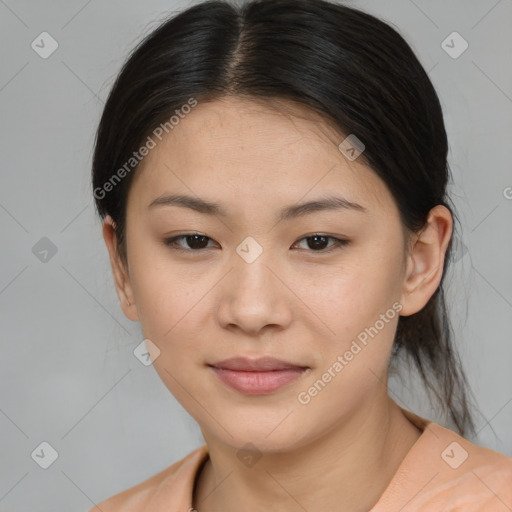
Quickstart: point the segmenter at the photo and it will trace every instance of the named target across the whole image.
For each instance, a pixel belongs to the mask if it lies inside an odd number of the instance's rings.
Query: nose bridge
[[[248,235],[237,247],[233,259],[234,268],[232,274],[233,283],[238,293],[244,294],[244,289],[249,293],[261,293],[268,294],[272,292],[272,287],[276,284],[272,282],[272,273],[268,267],[272,267],[272,261],[274,261],[268,242],[264,245],[262,241],[258,241],[254,238]]]
[[[219,321],[224,325],[235,324],[243,330],[257,332],[267,324],[277,324],[282,325],[290,320],[289,305],[284,295],[286,291],[274,274],[280,272],[275,268],[276,259],[266,244],[259,243],[254,238],[248,237],[240,243],[232,257],[231,270],[228,274],[221,293],[219,308]]]

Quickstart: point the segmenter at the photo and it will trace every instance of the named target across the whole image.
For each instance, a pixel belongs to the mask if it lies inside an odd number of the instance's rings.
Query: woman
[[[146,481],[106,499],[90,510],[123,511],[345,510],[355,511],[512,510],[512,458],[468,442],[463,436],[475,432],[463,373],[451,342],[442,285],[449,260],[454,222],[448,196],[447,139],[439,100],[426,73],[405,40],[387,24],[358,10],[320,0],[263,0],[236,7],[220,1],[197,4],[164,23],[141,43],[125,64],[109,96],[98,131],[93,164],[93,189],[121,305],[126,317],[141,323],[149,358],[168,389],[199,424],[206,444]],[[437,396],[457,432],[406,411],[390,398],[387,387],[390,364],[403,354],[403,362],[414,362],[428,389]]]

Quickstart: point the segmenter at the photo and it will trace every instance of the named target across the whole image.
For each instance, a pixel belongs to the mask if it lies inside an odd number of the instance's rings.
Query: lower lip
[[[256,372],[254,371],[237,371],[220,368],[212,367],[214,371],[223,382],[238,391],[246,394],[255,395],[272,393],[287,384],[298,378],[305,372],[306,368],[292,368],[280,370]]]

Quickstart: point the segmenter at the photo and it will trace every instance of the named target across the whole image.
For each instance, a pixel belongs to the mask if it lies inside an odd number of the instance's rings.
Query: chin
[[[225,444],[231,447],[238,452],[240,450],[253,451],[264,453],[283,453],[297,449],[306,444],[311,440],[307,432],[303,430],[301,431],[299,426],[291,422],[286,425],[282,421],[284,416],[277,421],[272,421],[270,427],[268,422],[262,422],[254,421],[241,423],[235,420],[231,422],[226,419],[223,425],[229,433],[217,425],[205,435],[205,430],[201,429],[207,442],[213,441],[216,438]],[[311,438],[315,437],[311,434]]]

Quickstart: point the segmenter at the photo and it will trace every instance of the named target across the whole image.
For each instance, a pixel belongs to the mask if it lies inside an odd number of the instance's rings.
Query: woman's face
[[[209,103],[200,103],[146,156],[133,181],[128,200],[126,233],[128,262],[126,292],[133,306],[122,305],[128,317],[140,321],[144,335],[161,351],[152,364],[169,390],[200,425],[204,433],[238,449],[250,441],[261,449],[278,451],[294,448],[321,436],[344,421],[385,382],[387,367],[403,296],[405,265],[405,239],[396,204],[382,180],[359,160],[349,161],[337,146],[344,139],[317,119],[291,116],[240,99],[229,98]],[[236,389],[224,382],[210,365],[234,357],[257,359],[267,355],[307,370],[280,372],[282,378],[295,377],[277,389],[265,388],[263,379],[247,376],[252,391]],[[160,199],[174,194],[217,204],[220,210],[214,213],[168,203]],[[339,207],[297,208],[303,204],[333,197]],[[208,238],[178,238],[170,245],[165,241],[178,235],[198,233]],[[224,372],[243,384],[243,374]],[[359,205],[342,207],[342,200]],[[308,238],[315,234],[334,238]],[[348,241],[338,245],[335,239]]]

